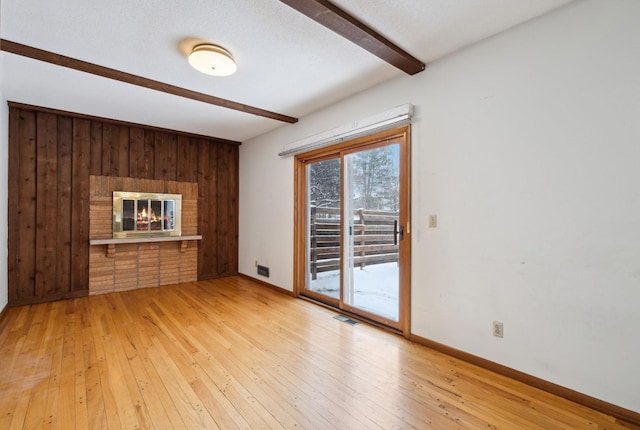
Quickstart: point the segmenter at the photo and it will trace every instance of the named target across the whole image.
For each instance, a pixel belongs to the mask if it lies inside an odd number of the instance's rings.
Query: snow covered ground
[[[345,301],[353,306],[396,321],[398,320],[399,299],[398,270],[397,262],[367,266],[362,269],[356,267],[353,271],[354,291],[352,304],[345,296]],[[310,289],[335,298],[339,298],[339,271],[319,273],[317,279],[311,281]]]

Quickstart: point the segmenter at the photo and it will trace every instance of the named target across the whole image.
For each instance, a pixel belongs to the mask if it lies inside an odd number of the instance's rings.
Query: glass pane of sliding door
[[[348,225],[348,232],[344,241],[344,305],[396,322],[399,320],[399,233],[399,144],[388,144],[382,146],[350,153],[344,156],[344,201],[345,213],[350,215],[344,220]]]
[[[341,209],[341,158],[333,158],[312,163],[307,166],[307,218],[309,222],[307,226],[307,268],[308,266],[306,288],[313,294],[319,294],[338,301],[340,297],[341,275],[340,266]]]

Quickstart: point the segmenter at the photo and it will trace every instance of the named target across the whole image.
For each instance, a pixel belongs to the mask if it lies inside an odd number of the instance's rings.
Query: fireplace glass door
[[[169,231],[174,230],[175,222],[175,214],[174,209],[175,205],[175,201],[171,200],[159,201],[161,200],[133,200],[123,199],[122,203],[123,211],[123,231],[136,231],[140,232],[159,231]]]
[[[152,236],[163,235],[180,235],[180,217],[181,195],[114,192],[114,218],[113,227],[114,237],[128,237],[148,235]]]

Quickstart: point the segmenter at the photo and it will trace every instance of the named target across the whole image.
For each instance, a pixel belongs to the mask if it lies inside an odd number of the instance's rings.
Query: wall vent
[[[257,267],[257,274],[260,275],[264,276],[268,278],[269,276],[269,268],[265,266],[259,265]]]
[[[343,315],[338,315],[333,318],[339,321],[344,322],[351,325],[355,325],[358,324],[358,321],[356,321]]]

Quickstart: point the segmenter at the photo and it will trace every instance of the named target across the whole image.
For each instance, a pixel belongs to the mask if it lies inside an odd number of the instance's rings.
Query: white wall
[[[7,249],[8,241],[8,108],[6,99],[0,91],[0,293],[0,312],[5,308],[8,302],[8,253]]]
[[[640,307],[640,0],[588,0],[575,3],[433,63],[423,73],[390,82],[240,146],[240,272],[255,276],[255,259],[272,267],[271,283],[292,291],[293,203],[293,160],[276,156],[284,144],[408,102],[416,105],[417,113],[413,128],[412,175],[412,332],[640,413],[640,379],[638,375]],[[504,340],[491,336],[492,320],[504,321]],[[439,228],[428,230],[428,214],[438,214]]]
[[[260,278],[256,273],[256,263],[270,267],[270,279],[261,278],[273,284],[292,291],[293,232],[292,228],[294,216],[293,211],[293,166],[291,158],[282,159],[276,155],[281,150],[278,146],[279,141],[271,139],[270,143],[261,144],[256,142],[240,145],[239,220],[239,272]]]
[[[7,101],[0,90],[0,197],[0,228],[0,312],[5,308],[8,302],[8,233],[8,110]],[[2,19],[1,18],[2,7],[0,2],[0,28]],[[0,54],[0,71],[2,68],[2,57]]]

